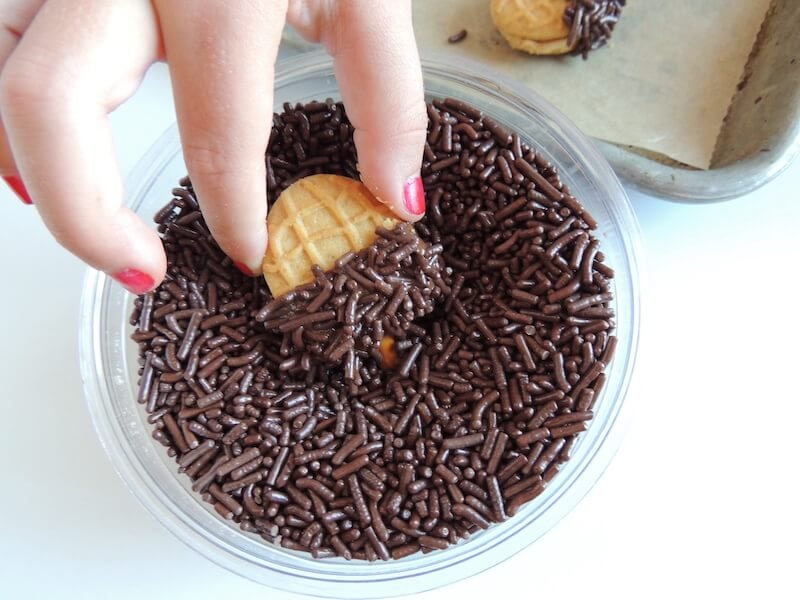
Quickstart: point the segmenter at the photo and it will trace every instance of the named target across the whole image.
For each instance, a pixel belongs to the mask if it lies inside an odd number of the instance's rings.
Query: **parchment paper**
[[[490,15],[489,0],[413,0],[415,30],[420,47],[452,52],[483,62],[530,87],[562,110],[588,135],[618,144],[629,145],[660,154],[694,167],[707,169],[725,116],[771,0],[629,0],[609,47],[593,52],[588,61],[572,56],[554,58],[534,57],[511,49],[494,27]],[[457,44],[447,44],[447,37],[464,28],[468,31],[467,39]]]

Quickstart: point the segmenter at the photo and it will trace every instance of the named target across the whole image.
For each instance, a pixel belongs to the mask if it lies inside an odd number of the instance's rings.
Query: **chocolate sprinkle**
[[[589,52],[605,45],[611,37],[614,29],[621,16],[622,10],[626,4],[626,0],[572,0],[570,6],[566,9],[564,17],[570,28],[568,43],[573,48],[572,53],[582,55],[585,61],[588,57]]]
[[[314,282],[273,299],[262,278],[245,278],[215,244],[200,211],[188,177],[156,218],[168,259],[167,278],[156,290],[137,299],[131,321],[140,352],[140,401],[148,412],[154,439],[165,446],[201,496],[222,516],[273,543],[321,558],[337,556],[350,560],[388,560],[441,549],[513,515],[542,492],[568,457],[577,436],[588,428],[616,345],[609,280],[613,275],[592,233],[596,223],[561,181],[553,165],[517,135],[462,101],[448,99],[428,105],[430,121],[422,172],[429,210],[421,222],[379,231],[373,246],[341,258],[331,272],[316,271]],[[330,101],[291,106],[275,116],[266,157],[270,203],[297,178],[320,172],[357,176],[353,131],[341,104]]]
[[[448,37],[447,41],[451,44],[455,44],[461,42],[466,38],[468,33],[466,29],[463,29],[458,32]]]

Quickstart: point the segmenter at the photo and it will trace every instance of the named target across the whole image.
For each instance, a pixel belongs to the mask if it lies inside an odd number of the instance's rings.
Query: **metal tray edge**
[[[703,170],[665,164],[619,145],[595,139],[596,143],[617,174],[636,189],[665,199],[691,203],[711,203],[736,198],[758,189],[779,175],[800,153],[800,64],[800,39],[796,32],[800,24],[800,5],[793,0],[773,0],[744,76],[751,81],[761,78],[769,81],[780,80],[782,88],[777,96],[779,122],[772,121],[765,127],[767,135],[760,143],[760,147],[741,159],[724,166]],[[742,109],[735,96],[729,116],[732,120],[740,116]],[[793,68],[786,78],[779,77],[781,68]],[[759,93],[749,89],[742,93],[750,98]],[[780,62],[788,56],[794,57],[790,64]],[[760,69],[771,70],[761,77]],[[739,118],[745,119],[753,116],[745,114]],[[725,126],[731,127],[737,123],[729,123]]]

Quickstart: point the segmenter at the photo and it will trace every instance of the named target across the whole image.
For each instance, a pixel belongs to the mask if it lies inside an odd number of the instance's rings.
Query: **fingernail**
[[[33,203],[21,179],[16,176],[3,176],[3,178],[7,184],[18,196],[22,200],[24,204],[31,205]]]
[[[247,277],[254,277],[253,271],[246,265],[242,262],[234,261],[234,266]]]
[[[129,291],[137,295],[146,293],[154,287],[155,283],[152,277],[136,269],[125,269],[112,275],[113,278]]]
[[[405,182],[403,193],[405,206],[409,213],[415,215],[419,215],[425,213],[425,197],[423,185],[421,178],[417,175],[410,178]]]

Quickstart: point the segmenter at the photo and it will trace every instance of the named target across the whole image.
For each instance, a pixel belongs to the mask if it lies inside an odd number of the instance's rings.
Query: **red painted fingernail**
[[[412,214],[419,215],[425,213],[425,195],[422,181],[420,176],[413,176],[405,183],[403,192],[404,196],[404,202],[407,210]]]
[[[234,261],[234,266],[247,277],[254,277],[253,273],[243,262]]]
[[[136,269],[125,269],[112,275],[113,278],[131,292],[138,295],[143,294],[149,291],[154,287],[155,283],[152,277]]]
[[[33,203],[21,179],[16,176],[3,176],[3,178],[11,189],[12,189],[25,204],[30,205]]]

